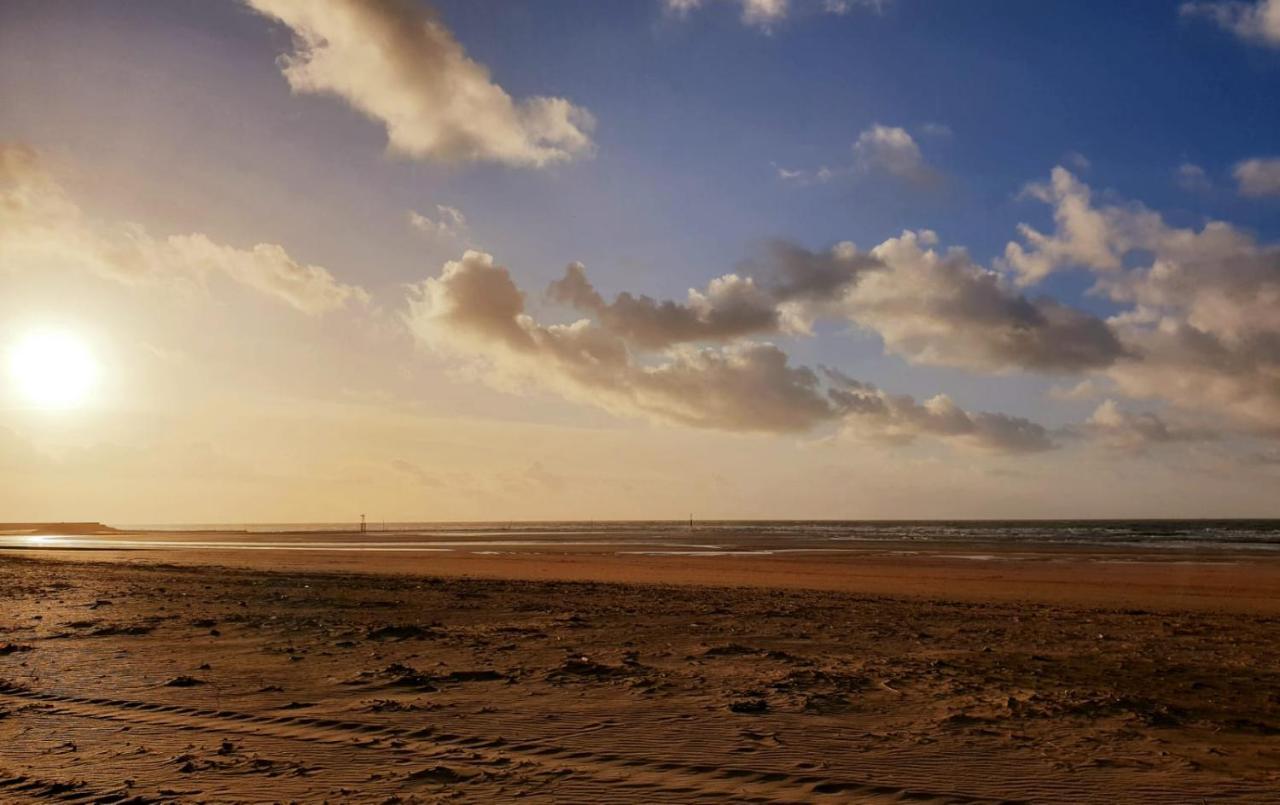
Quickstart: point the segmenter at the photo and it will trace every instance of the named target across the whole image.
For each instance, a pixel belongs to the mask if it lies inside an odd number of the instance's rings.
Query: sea
[[[880,549],[905,551],[988,546],[1003,550],[1136,549],[1175,552],[1235,552],[1260,553],[1280,551],[1280,520],[1235,519],[1157,520],[747,521],[693,521],[440,522],[368,522],[362,531],[360,523],[111,524],[115,532],[98,534],[60,533],[54,528],[0,531],[0,548],[127,548],[229,550],[438,552],[461,552],[477,554],[587,552],[620,554],[701,556],[848,553]]]

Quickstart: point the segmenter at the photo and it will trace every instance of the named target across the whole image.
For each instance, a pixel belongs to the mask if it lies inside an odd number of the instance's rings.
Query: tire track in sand
[[[402,758],[407,752],[438,761],[442,752],[465,750],[473,758],[469,763],[492,763],[496,768],[515,757],[554,772],[572,771],[595,779],[602,786],[617,786],[633,791],[638,787],[674,795],[732,795],[761,802],[803,799],[821,795],[865,803],[888,802],[973,803],[1011,802],[953,792],[929,791],[814,775],[761,771],[747,768],[660,761],[638,755],[574,749],[538,740],[520,740],[436,731],[432,726],[416,729],[341,719],[292,715],[264,715],[113,698],[82,697],[42,692],[0,681],[0,696],[42,703],[44,713],[101,719],[195,731],[271,737],[294,741],[332,744],[371,739],[394,739],[397,746],[384,748]]]

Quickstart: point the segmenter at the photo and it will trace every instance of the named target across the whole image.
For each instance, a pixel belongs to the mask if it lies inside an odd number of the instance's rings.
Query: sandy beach
[[[558,801],[1280,802],[1280,616],[1280,563],[1240,554],[932,546],[924,550],[889,544],[839,554],[659,555],[581,545],[555,550],[509,547],[501,553],[178,549],[0,550],[0,797],[6,801],[155,802],[309,802]]]
[[[0,804],[199,805],[206,803],[1035,803],[1039,805],[1280,804],[1280,0],[959,2],[902,0],[96,0],[0,0]]]

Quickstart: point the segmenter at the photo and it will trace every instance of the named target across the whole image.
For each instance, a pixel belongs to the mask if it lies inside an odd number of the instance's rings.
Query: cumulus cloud
[[[1107,399],[1098,406],[1087,420],[1083,429],[1086,436],[1112,449],[1134,452],[1141,452],[1154,445],[1177,442],[1195,442],[1215,439],[1217,435],[1213,431],[1203,428],[1170,425],[1157,414],[1150,412],[1135,412],[1124,409],[1112,399]]]
[[[865,272],[848,289],[842,301],[847,317],[880,335],[888,351],[918,363],[988,370],[1026,369],[1049,372],[1069,372],[1108,366],[1123,354],[1123,348],[1108,326],[1097,318],[1067,306],[1047,296],[1030,299],[1014,290],[1000,274],[975,264],[964,249],[951,249],[941,254],[933,249],[937,237],[931,232],[909,232],[881,243],[869,252],[880,268]]]
[[[779,315],[773,299],[751,279],[729,274],[711,281],[704,292],[690,288],[686,302],[659,301],[645,295],[635,296],[627,291],[607,304],[586,278],[584,266],[575,263],[568,267],[563,278],[553,283],[548,290],[549,298],[595,315],[603,327],[640,346],[652,349],[683,342],[727,340],[755,333],[777,331]]]
[[[1108,321],[1126,353],[1107,369],[1107,374],[1125,395],[1166,400],[1176,405],[1220,412],[1252,428],[1280,434],[1280,246],[1260,244],[1253,235],[1220,221],[1210,221],[1198,230],[1169,226],[1160,215],[1138,204],[1095,207],[1088,188],[1061,167],[1053,172],[1050,185],[1034,188],[1032,195],[1054,205],[1057,230],[1047,235],[1023,226],[1024,244],[1009,244],[1005,257],[1025,282],[1065,267],[1080,267],[1097,275],[1096,291],[1127,307]]]
[[[716,278],[702,290],[690,289],[684,301],[659,300],[624,292],[608,302],[591,284],[582,265],[574,263],[548,290],[547,298],[593,316],[603,328],[632,343],[651,350],[686,342],[723,342],[750,335],[809,334],[818,320],[848,322],[879,335],[888,351],[915,363],[994,371],[1018,369],[1057,373],[1107,367],[1125,352],[1105,322],[1046,297],[1027,298],[998,273],[977,265],[962,248],[937,253],[934,232],[906,232],[864,253],[848,241],[824,251],[812,251],[782,240],[770,243],[761,257],[742,265],[755,276],[735,273]]]
[[[1253,0],[1249,2],[1228,0],[1221,2],[1186,2],[1180,8],[1181,14],[1190,17],[1203,17],[1211,20],[1220,26],[1247,41],[1274,46],[1280,46],[1280,0]]]
[[[690,425],[731,430],[782,432],[806,430],[832,415],[832,406],[821,391],[817,376],[807,368],[790,366],[786,354],[771,344],[746,343],[720,348],[677,347],[666,351],[656,363],[642,363],[634,357],[625,339],[586,319],[563,325],[541,325],[524,311],[524,297],[507,270],[483,252],[468,251],[460,260],[447,262],[440,276],[429,278],[411,291],[408,321],[415,334],[428,345],[484,357],[499,381],[538,382],[564,394],[623,414],[643,414]]]
[[[1065,265],[1080,264],[1097,270],[1114,271],[1121,267],[1120,254],[1142,235],[1130,229],[1150,227],[1152,216],[1143,217],[1130,210],[1115,208],[1098,209],[1093,206],[1090,188],[1063,167],[1055,167],[1048,184],[1029,184],[1023,194],[1053,206],[1057,233],[1046,235],[1027,224],[1019,224],[1019,231],[1025,243],[1010,242],[1005,249],[1005,261],[1016,273],[1022,284],[1029,285],[1040,281],[1052,271]]]
[[[1233,172],[1241,195],[1253,197],[1280,196],[1280,158],[1256,158],[1243,161],[1236,165]]]
[[[853,146],[856,166],[869,171],[882,171],[890,175],[913,183],[928,184],[938,180],[937,172],[927,165],[916,141],[904,128],[876,124],[860,134]]]
[[[852,241],[842,241],[825,251],[813,251],[786,241],[776,240],[767,245],[764,271],[770,278],[768,282],[772,294],[781,302],[819,304],[838,299],[846,289],[869,271],[879,267],[879,261],[874,256],[860,252]]]
[[[912,442],[923,436],[931,436],[968,447],[1007,453],[1030,453],[1048,450],[1056,446],[1051,434],[1045,427],[1027,419],[996,413],[966,411],[943,393],[921,402],[908,395],[890,395],[870,384],[853,379],[837,371],[823,367],[824,375],[834,384],[831,394],[843,416],[842,429],[845,434],[859,438],[898,444]]]
[[[409,157],[447,162],[491,162],[524,167],[540,167],[585,156],[592,151],[593,115],[563,98],[538,96],[517,101],[492,80],[487,67],[471,59],[434,12],[407,0],[244,0],[253,9],[288,26],[294,32],[294,50],[280,59],[283,73],[295,93],[335,95],[386,128],[390,150]]]
[[[1024,225],[994,269],[977,264],[962,248],[941,249],[932,231],[907,231],[864,252],[848,241],[819,252],[778,240],[756,257],[675,301],[622,292],[609,299],[592,284],[583,265],[573,264],[548,288],[547,298],[585,317],[569,324],[542,325],[532,318],[509,272],[475,251],[417,287],[409,319],[423,340],[436,344],[467,341],[466,353],[485,357],[496,377],[525,379],[615,411],[732,430],[801,431],[834,422],[847,433],[894,442],[927,435],[960,445],[1026,452],[1052,446],[1053,434],[1033,422],[991,413],[965,411],[944,395],[920,402],[792,365],[779,347],[750,339],[811,333],[818,322],[846,322],[878,335],[887,352],[915,363],[993,372],[1020,370],[1085,376],[1051,395],[1062,400],[1108,395],[1165,401],[1171,411],[1206,411],[1250,432],[1280,433],[1280,249],[1220,221],[1196,229],[1173,227],[1141,204],[1096,204],[1091,189],[1064,168],[1055,168],[1047,183],[1030,186],[1026,195],[1051,205],[1055,226],[1045,233]],[[1189,440],[1207,433],[1175,426],[1158,415],[1132,414],[1111,403],[1076,429],[1106,444]],[[1093,273],[1096,292],[1120,310],[1106,320],[1022,288],[1066,267]]]
[[[1052,446],[1048,432],[1034,423],[998,414],[965,412],[944,396],[920,404],[908,397],[893,397],[828,369],[822,376],[808,367],[792,365],[786,353],[773,344],[739,340],[717,347],[678,343],[665,333],[712,328],[712,318],[696,319],[697,305],[671,306],[665,319],[662,304],[651,301],[634,308],[606,302],[587,281],[581,267],[574,264],[552,288],[556,298],[592,313],[597,318],[544,326],[526,312],[525,298],[507,270],[486,253],[471,251],[411,289],[407,321],[419,339],[430,346],[482,360],[489,378],[503,385],[535,384],[623,415],[640,415],[698,427],[749,432],[803,432],[828,423],[842,423],[846,430],[899,443],[927,435],[960,445],[1021,453]],[[775,286],[795,293],[802,283]]]
[[[155,237],[138,224],[98,221],[86,215],[44,165],[35,150],[21,146],[0,146],[0,259],[0,265],[14,271],[55,264],[88,270],[103,277],[130,284],[166,281],[203,282],[208,276],[222,276],[309,314],[329,313],[352,303],[367,303],[368,297],[363,289],[338,282],[325,268],[296,261],[278,244],[260,243],[246,249],[220,244],[201,233]]]
[[[874,257],[859,253],[851,243],[842,243],[825,252],[815,252],[784,241],[769,243],[764,259],[751,266],[764,275],[763,281],[731,272],[713,280],[702,290],[690,289],[684,301],[660,300],[624,291],[607,303],[586,276],[585,267],[578,263],[567,266],[565,276],[549,285],[547,298],[593,315],[605,329],[643,348],[658,349],[677,343],[730,340],[748,335],[808,332],[814,318],[828,312],[831,302],[862,273],[877,265]]]
[[[942,175],[926,161],[917,141],[906,129],[877,123],[860,133],[851,147],[853,159],[850,165],[832,167],[824,165],[815,170],[775,167],[779,180],[796,184],[821,184],[846,176],[885,175],[918,186],[925,187],[937,185],[942,179]],[[927,133],[933,135],[949,135],[950,130],[941,124],[931,123],[922,128]]]
[[[422,214],[414,210],[409,210],[407,214],[408,223],[416,231],[432,238],[454,239],[465,240],[468,234],[468,224],[465,216],[459,209],[449,206],[439,204],[435,206],[436,213],[434,218]]]

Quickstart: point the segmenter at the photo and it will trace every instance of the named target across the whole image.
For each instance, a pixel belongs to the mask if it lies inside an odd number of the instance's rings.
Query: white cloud
[[[787,18],[794,8],[800,7],[820,13],[841,16],[847,15],[856,7],[864,7],[879,13],[890,0],[801,0],[793,5],[793,0],[730,0],[740,7],[740,18],[742,23],[767,33],[772,31],[774,26]],[[682,17],[707,5],[709,0],[661,0],[667,12]]]
[[[789,0],[733,0],[741,7],[741,19],[744,24],[768,32],[773,25],[786,17],[789,9]],[[663,0],[664,6],[668,12],[683,16],[705,5],[705,0]]]
[[[1086,378],[1071,386],[1052,386],[1048,392],[1050,397],[1054,399],[1071,401],[1092,399],[1100,396],[1101,392],[1096,381],[1091,378]]]
[[[1021,226],[1022,240],[1008,245],[1003,264],[1013,276],[977,264],[962,248],[940,249],[932,231],[906,232],[864,252],[848,241],[821,252],[778,241],[757,258],[674,301],[623,292],[608,300],[591,284],[582,265],[574,264],[549,288],[549,298],[586,316],[572,323],[544,325],[533,319],[508,272],[483,253],[472,252],[415,288],[409,321],[422,340],[437,345],[463,344],[463,352],[486,362],[492,378],[536,384],[617,412],[728,430],[802,431],[828,424],[878,440],[903,441],[923,435],[962,445],[1020,452],[1052,447],[1054,435],[1035,423],[993,413],[965,411],[944,395],[921,402],[885,393],[853,380],[792,365],[779,347],[749,339],[812,333],[818,321],[848,322],[880,336],[887,351],[914,363],[992,372],[1019,370],[1083,375],[1075,385],[1053,391],[1055,399],[1081,399],[1105,394],[1167,402],[1171,413],[1198,412],[1247,432],[1280,434],[1280,250],[1220,221],[1195,230],[1169,226],[1160,215],[1138,204],[1095,204],[1090,188],[1064,168],[1055,168],[1048,183],[1032,185],[1026,194],[1052,206],[1055,225],[1049,233]],[[1076,430],[1104,443],[1175,441],[1208,438],[1208,431],[1172,424],[1161,415],[1129,414],[1113,403]],[[1106,320],[1054,300],[1018,289],[1066,267],[1093,273],[1097,292],[1121,311]]]
[[[1058,231],[1051,236],[1045,235],[1025,223],[1018,226],[1026,245],[1011,241],[1006,247],[1005,260],[1016,273],[1020,282],[1027,285],[1036,283],[1056,269],[1068,264],[1081,264],[1097,270],[1116,271],[1122,266],[1119,253],[1140,237],[1129,229],[1149,226],[1151,222],[1113,208],[1098,210],[1092,204],[1090,188],[1063,167],[1055,167],[1049,184],[1032,184],[1025,189],[1025,195],[1052,205]]]
[[[937,173],[927,165],[918,145],[912,136],[903,128],[876,124],[861,133],[853,145],[855,164],[863,170],[884,172],[895,177],[914,183],[926,184],[937,180]]]
[[[0,266],[9,270],[32,270],[51,265],[68,266],[128,284],[170,281],[202,284],[208,276],[220,275],[311,315],[331,312],[352,303],[367,303],[368,295],[359,287],[343,284],[322,267],[300,263],[277,244],[261,243],[246,249],[220,244],[201,233],[155,237],[138,224],[100,221],[88,217],[42,164],[35,150],[19,146],[0,147],[0,244]]]
[[[842,176],[847,176],[853,172],[852,168],[833,168],[826,166],[822,166],[815,170],[776,168],[778,179],[784,182],[799,185],[824,184]]]
[[[1135,412],[1124,409],[1112,399],[1106,399],[1098,406],[1085,423],[1083,430],[1085,435],[1112,449],[1134,452],[1141,452],[1154,445],[1176,442],[1190,442],[1209,441],[1217,438],[1215,433],[1207,429],[1170,425],[1157,414],[1149,412]]]
[[[1222,2],[1186,2],[1179,9],[1184,16],[1201,16],[1214,21],[1220,26],[1245,40],[1280,47],[1280,0],[1255,0],[1248,2],[1226,0]]]
[[[1280,196],[1280,158],[1256,158],[1240,162],[1235,166],[1233,174],[1237,181],[1240,194],[1251,197]]]
[[[1188,162],[1184,162],[1175,169],[1175,182],[1182,189],[1189,192],[1200,192],[1212,189],[1212,183],[1204,169],[1198,165]]]
[[[139,257],[158,266],[168,266],[170,270],[185,268],[205,274],[220,273],[241,284],[284,301],[299,311],[316,314],[337,310],[353,302],[368,302],[368,296],[362,289],[337,282],[325,268],[300,263],[288,255],[282,246],[275,244],[258,244],[246,250],[215,243],[202,233],[177,235],[149,245],[140,238],[136,243]]]
[[[1031,194],[1054,206],[1057,231],[1047,235],[1023,226],[1024,245],[1011,243],[1005,252],[1010,266],[1028,283],[1064,267],[1079,267],[1096,274],[1097,291],[1128,307],[1108,321],[1126,353],[1105,371],[1121,392],[1134,397],[1162,399],[1181,407],[1205,410],[1225,415],[1250,428],[1280,435],[1280,266],[1280,246],[1261,244],[1251,235],[1222,221],[1211,221],[1198,230],[1168,226],[1160,215],[1138,204],[1094,207],[1088,187],[1062,168],[1056,168],[1050,186],[1035,186]]]
[[[740,0],[742,4],[742,19],[745,24],[767,29],[771,25],[786,16],[788,9],[788,0]]]
[[[1124,352],[1119,342],[1103,321],[1046,297],[1029,299],[1010,287],[1000,274],[975,264],[964,249],[952,249],[940,254],[932,248],[937,236],[929,232],[908,232],[885,241],[869,252],[880,267],[863,272],[844,294],[840,307],[850,320],[877,333],[884,341],[886,350],[918,363],[986,370],[1028,369],[1037,371],[1066,372],[1109,366]]]
[[[493,162],[522,167],[541,167],[591,154],[594,119],[588,111],[558,97],[531,97],[518,102],[492,80],[486,67],[471,59],[435,13],[399,0],[245,0],[252,8],[287,25],[295,33],[294,51],[281,59],[282,71],[296,93],[335,95],[386,127],[390,150],[410,157],[448,162]]]
[[[465,240],[468,235],[468,225],[465,215],[458,209],[450,206],[437,204],[435,208],[436,214],[433,219],[413,210],[409,210],[407,214],[409,225],[415,230],[429,237],[446,239]]]
[[[778,177],[781,181],[802,185],[823,184],[841,177],[874,174],[886,175],[919,186],[934,186],[940,183],[942,175],[927,163],[917,142],[905,128],[886,126],[877,123],[861,132],[851,147],[853,158],[851,164],[833,167],[824,165],[815,170],[782,168],[775,165]],[[933,136],[948,136],[951,130],[938,124],[926,124],[922,131]]]
[[[1092,162],[1087,156],[1077,151],[1069,151],[1063,156],[1063,161],[1079,171],[1086,172],[1092,167]]]
[[[806,172],[802,170],[793,170],[774,165],[776,172],[779,179],[785,181],[801,181],[805,178]]]
[[[1259,244],[1254,237],[1223,222],[1210,222],[1198,230],[1170,227],[1159,214],[1135,203],[1095,205],[1091,189],[1064,168],[1054,168],[1049,183],[1032,185],[1026,194],[1052,206],[1055,228],[1046,234],[1023,224],[1021,241],[1008,244],[1002,264],[1013,276],[976,264],[963,249],[937,249],[937,236],[930,231],[906,232],[865,252],[846,242],[826,252],[812,252],[792,244],[774,242],[763,260],[752,261],[680,301],[664,301],[623,293],[609,303],[589,284],[580,265],[555,285],[553,295],[596,318],[598,326],[632,345],[654,349],[696,341],[731,342],[749,336],[810,333],[818,321],[846,321],[880,336],[887,352],[917,363],[991,372],[1030,371],[1061,374],[1092,373],[1073,388],[1059,389],[1054,397],[1079,398],[1100,392],[1165,401],[1178,408],[1207,412],[1251,432],[1280,432],[1280,246]],[[1029,296],[1019,289],[1064,268],[1082,269],[1095,275],[1094,293],[1108,297],[1120,310],[1107,321],[1046,296]]]

